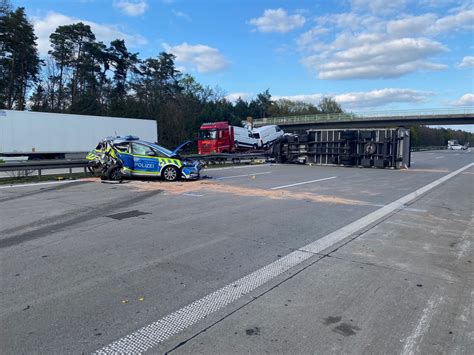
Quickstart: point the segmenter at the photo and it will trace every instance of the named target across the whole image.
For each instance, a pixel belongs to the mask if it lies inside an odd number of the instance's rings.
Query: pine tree
[[[35,36],[32,24],[28,22],[24,8],[20,7],[14,11],[6,13],[0,17],[0,105],[9,109],[15,108],[21,110],[25,109],[28,89],[37,81],[40,69],[41,62],[39,58],[36,43],[37,37]]]
[[[107,52],[108,58],[113,66],[114,68],[113,87],[111,95],[111,112],[115,113],[123,111],[125,107],[128,87],[129,86],[127,81],[130,72],[136,72],[136,66],[139,61],[138,58],[138,54],[129,52],[125,44],[124,40],[116,40],[111,42],[110,46]]]
[[[9,0],[0,0],[0,16],[7,15],[12,10],[12,6]]]

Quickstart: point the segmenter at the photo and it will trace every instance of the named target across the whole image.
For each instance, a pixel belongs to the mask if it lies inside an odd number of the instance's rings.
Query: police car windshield
[[[163,147],[152,143],[149,143],[147,144],[154,148],[155,148],[161,152],[167,155],[168,156],[172,156],[173,154],[173,152]]]

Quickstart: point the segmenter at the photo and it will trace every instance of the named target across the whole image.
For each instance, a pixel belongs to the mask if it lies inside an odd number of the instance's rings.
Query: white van
[[[258,146],[258,139],[255,138],[251,130],[249,130],[246,126],[245,128],[234,126],[233,125],[234,137],[234,141],[236,149],[256,149]]]
[[[280,127],[276,125],[268,125],[258,128],[254,128],[252,131],[253,136],[257,141],[258,148],[267,148],[270,146],[284,134]]]
[[[447,149],[456,150],[467,150],[468,148],[465,144],[464,146],[459,144],[458,144],[454,144],[452,145]]]

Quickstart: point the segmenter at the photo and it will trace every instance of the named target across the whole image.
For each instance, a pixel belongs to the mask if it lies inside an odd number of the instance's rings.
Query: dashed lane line
[[[336,176],[332,176],[332,177],[323,178],[315,180],[308,181],[291,184],[274,187],[271,188],[271,190],[276,190],[285,188],[290,187],[296,186],[313,183],[322,181],[329,180],[337,178]]]

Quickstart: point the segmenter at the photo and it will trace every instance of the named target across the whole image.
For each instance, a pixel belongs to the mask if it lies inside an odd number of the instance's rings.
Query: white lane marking
[[[424,213],[428,211],[426,209],[422,209],[412,208],[407,206],[403,206],[403,210],[405,211],[412,212],[419,212]],[[363,204],[367,206],[382,207],[386,206],[388,205],[381,204],[377,204],[365,203]]]
[[[470,249],[471,243],[470,241],[466,240],[459,245],[459,249],[457,253],[457,258],[460,259],[467,255]]]
[[[259,269],[224,287],[128,335],[96,351],[96,354],[141,353],[146,351],[217,311],[269,281],[294,267],[318,253],[327,249],[365,227],[397,210],[401,209],[408,203],[474,165],[471,163],[462,168],[444,176],[429,184],[395,201],[336,231]]]
[[[410,355],[420,352],[416,348],[429,328],[430,323],[434,314],[439,306],[443,300],[443,297],[437,295],[433,295],[428,302],[427,306],[423,309],[422,315],[418,322],[416,327],[413,332],[406,340],[401,355]]]
[[[200,194],[188,193],[183,193],[183,195],[188,196],[197,197],[201,197],[204,196]]]
[[[405,207],[404,209],[405,211],[414,212],[418,212],[425,213],[428,211],[425,209],[419,209],[415,208]]]
[[[312,183],[328,180],[338,178],[335,176],[331,176],[333,177],[330,177],[314,180],[297,183],[287,185],[279,186],[271,188],[271,190],[274,190],[281,189],[289,187],[302,185]]]
[[[458,247],[457,255],[457,259],[460,259],[464,257],[469,253],[471,246],[471,241],[467,239],[472,237],[474,234],[474,211],[471,216],[471,219],[468,226],[462,235],[461,240]]]
[[[38,183],[24,184],[10,185],[4,186],[0,186],[0,189],[13,188],[24,187],[39,186],[44,185],[61,184],[78,182],[81,180],[68,180],[66,181],[60,181],[46,182]]]
[[[440,159],[445,157],[443,156],[439,156],[435,157],[435,159]]]
[[[271,174],[273,172],[261,172],[259,173],[247,174],[231,176],[219,177],[215,179],[217,180],[229,179],[233,178],[246,177],[257,175]]]
[[[272,164],[264,164],[254,165],[236,166],[232,167],[214,168],[208,168],[202,170],[209,171],[228,170],[231,169],[238,169],[253,168],[262,167],[277,166],[281,164],[270,163]]]

